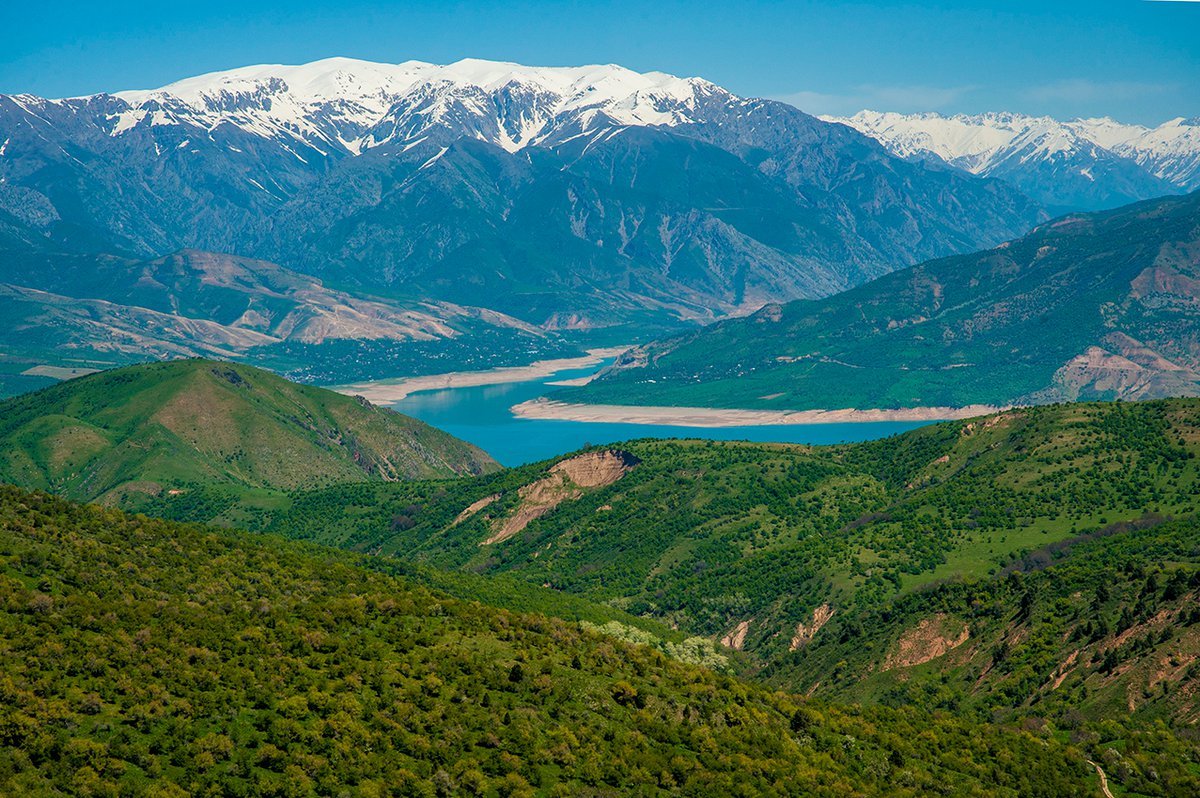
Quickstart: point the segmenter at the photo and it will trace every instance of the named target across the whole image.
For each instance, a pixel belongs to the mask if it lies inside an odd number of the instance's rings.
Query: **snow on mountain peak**
[[[1001,174],[1019,164],[1037,161],[1053,162],[1079,158],[1109,160],[1128,159],[1158,178],[1188,190],[1200,187],[1200,127],[1187,125],[1188,120],[1174,119],[1154,128],[1125,124],[1106,117],[1063,121],[1008,112],[945,116],[935,113],[902,114],[886,112],[862,111],[849,118],[822,117],[827,121],[844,123],[880,141],[893,152],[904,157],[931,154],[952,165],[981,176]]]
[[[337,142],[353,153],[391,140],[413,141],[423,133],[421,126],[442,123],[467,113],[486,118],[473,125],[478,135],[513,151],[541,139],[565,115],[574,115],[582,127],[598,120],[617,125],[669,125],[687,122],[697,95],[717,90],[714,85],[696,78],[681,78],[659,72],[640,73],[614,64],[571,67],[531,67],[509,62],[465,59],[444,66],[414,60],[392,65],[347,58],[330,58],[299,65],[256,65],[183,79],[158,89],[120,92],[114,94],[130,106],[113,117],[112,135],[121,135],[154,114],[158,124],[172,124],[188,119],[213,128],[225,122],[265,137],[283,135],[301,139],[308,144]]]

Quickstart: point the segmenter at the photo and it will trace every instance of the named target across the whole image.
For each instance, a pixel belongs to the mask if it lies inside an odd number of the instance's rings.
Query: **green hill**
[[[1168,521],[1151,515],[1137,521],[1110,524],[1098,530],[1034,550],[988,579],[951,581],[900,597],[895,602],[836,615],[798,651],[780,659],[759,675],[768,681],[836,699],[931,707],[990,718],[1019,716],[1047,718],[1083,736],[1107,719],[1125,718],[1193,725],[1200,719],[1195,699],[1200,680],[1200,520]]]
[[[542,587],[524,605],[555,615],[558,599],[594,602],[650,622],[650,638],[667,626],[727,645],[734,668],[760,682],[829,700],[886,706],[932,708],[979,721],[1004,720],[1094,748],[1134,727],[1173,747],[1196,721],[1200,679],[1200,457],[1200,400],[1047,405],[928,427],[881,441],[829,447],[690,441],[638,441],[469,480],[338,486],[292,494],[286,504],[255,517],[260,529],[398,558],[412,568],[458,569],[478,584],[442,582],[463,596],[494,580]],[[1092,749],[1121,795],[1179,795],[1120,746]],[[153,510],[206,516],[205,503],[175,504],[165,497]],[[1200,764],[1194,753],[1180,753],[1189,768]]]
[[[412,479],[483,473],[499,467],[485,453],[421,422],[359,400],[314,387],[298,385],[253,367],[196,359],[132,366],[82,377],[0,403],[0,481],[51,490],[74,499],[136,504],[162,492],[183,497],[203,484],[278,491],[346,481]]]
[[[1022,404],[1079,399],[1141,399],[1200,394],[1200,194],[1147,201],[1109,212],[1068,216],[1043,225],[1024,237],[984,252],[936,260],[894,273],[827,299],[768,306],[749,317],[727,321],[631,350],[591,385],[557,391],[555,398],[573,402],[780,409],[892,408]]]
[[[1200,781],[1189,769],[1194,747],[1168,735],[1127,732],[1114,724],[1106,737],[1077,746],[1052,733],[1019,730],[910,709],[839,707],[757,687],[556,621],[465,604],[380,573],[348,554],[157,521],[0,486],[0,792],[11,795],[510,796],[586,795],[1048,796],[1096,794],[1099,782],[1087,759],[1119,758],[1140,773],[1154,772],[1157,795],[1196,794]]]
[[[1191,517],[1200,507],[1200,400],[1163,400],[1155,402],[1040,406],[968,421],[941,423],[881,441],[830,447],[690,441],[642,441],[469,480],[352,485],[298,492],[252,520],[254,528],[399,558],[440,568],[511,576],[659,620],[686,632],[736,641],[738,647],[767,659],[788,653],[802,623],[809,629],[826,604],[840,615],[871,608],[939,581],[986,578],[1027,553],[1121,521],[1153,516]],[[167,516],[204,521],[224,512],[228,502],[219,494],[198,494],[192,502],[164,496],[148,509]]]

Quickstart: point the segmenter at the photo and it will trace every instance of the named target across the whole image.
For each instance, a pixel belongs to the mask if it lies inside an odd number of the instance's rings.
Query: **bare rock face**
[[[451,524],[451,528],[460,524],[499,499],[502,496],[498,493],[487,496],[472,503],[459,514]]]
[[[802,622],[797,625],[795,633],[790,642],[789,649],[794,651],[809,643],[825,624],[833,617],[835,610],[829,603],[824,603],[813,610],[812,617],[808,625]]]
[[[551,474],[560,473],[576,485],[583,488],[595,488],[613,484],[631,470],[639,461],[628,453],[616,450],[608,450],[584,454],[558,463],[551,470]]]
[[[1063,365],[1054,375],[1054,381],[1064,399],[1074,400],[1095,395],[1115,394],[1129,400],[1138,400],[1170,395],[1182,396],[1195,395],[1200,391],[1200,368],[1194,358],[1189,358],[1190,362],[1171,361],[1154,349],[1131,337],[1120,333],[1112,333],[1103,340],[1108,348],[1093,346]]]
[[[586,490],[600,488],[615,483],[633,469],[640,461],[629,453],[617,450],[605,450],[583,454],[561,461],[552,467],[547,476],[519,489],[520,502],[514,511],[506,517],[498,519],[492,525],[494,533],[481,545],[489,545],[502,542],[524,530],[530,522],[548,513],[564,502],[578,499]]]
[[[881,666],[883,671],[923,664],[939,657],[967,642],[970,636],[969,626],[960,620],[943,614],[939,614],[921,620],[915,627],[905,632],[899,639]]]
[[[732,630],[721,639],[721,645],[737,650],[742,650],[752,619],[742,621]]]

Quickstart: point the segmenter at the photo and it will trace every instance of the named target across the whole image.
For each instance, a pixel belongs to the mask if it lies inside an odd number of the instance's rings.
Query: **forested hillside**
[[[1196,694],[1200,683],[1200,521],[1170,521],[1152,514],[1136,521],[1113,523],[1090,533],[1033,550],[985,580],[954,580],[903,596],[892,603],[839,614],[801,648],[759,674],[769,681],[845,700],[934,707],[978,717],[1028,717],[1049,719],[1085,740],[1106,720],[1124,717],[1193,726],[1200,717]]]
[[[1159,773],[1159,794],[1194,795],[1200,783],[1187,769],[1196,752],[1167,736],[1120,732],[1083,749],[1048,733],[1022,731],[909,709],[842,708],[754,686],[555,621],[462,603],[374,571],[349,554],[135,517],[5,487],[0,489],[0,747],[0,792],[12,795],[506,795],[888,795],[1069,796],[1097,791],[1096,774],[1085,760],[1119,748],[1142,770]]]
[[[692,634],[728,637],[735,647],[770,655],[788,652],[800,624],[810,628],[826,604],[841,615],[947,579],[986,577],[1031,551],[1123,521],[1195,515],[1200,501],[1200,399],[1143,403],[1054,405],[931,426],[881,441],[832,447],[686,441],[640,441],[470,480],[337,486],[283,496],[273,507],[253,511],[218,489],[161,498],[146,508],[161,515],[242,525],[436,566],[490,574],[504,573],[666,622]]]

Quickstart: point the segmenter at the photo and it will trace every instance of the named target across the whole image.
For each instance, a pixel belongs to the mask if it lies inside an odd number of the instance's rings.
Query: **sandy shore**
[[[953,420],[979,416],[1001,411],[1007,408],[984,405],[974,405],[963,407],[923,407],[888,410],[876,409],[855,409],[784,411],[653,406],[594,405],[574,404],[540,398],[516,405],[511,408],[514,415],[524,418],[578,421],[704,427],[726,427],[785,424],[810,424],[860,422]]]
[[[614,357],[630,347],[622,346],[587,350],[587,354],[579,357],[541,360],[524,366],[498,368],[480,371],[466,371],[364,382],[332,387],[335,391],[348,395],[359,395],[376,404],[386,404],[399,401],[415,392],[453,388],[468,387],[525,381],[546,377],[561,371],[588,367],[597,365],[607,358]],[[571,379],[560,384],[583,384]]]

